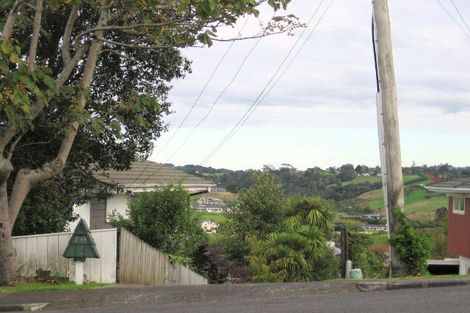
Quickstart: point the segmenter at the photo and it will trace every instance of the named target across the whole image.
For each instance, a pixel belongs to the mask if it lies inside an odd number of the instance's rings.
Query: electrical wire
[[[307,38],[296,53],[279,77],[275,81],[271,86],[271,84],[274,80],[276,76],[280,71],[300,41],[306,29],[305,29],[291,48],[281,63],[276,71],[260,93],[258,95],[256,99],[252,103],[249,108],[242,117],[231,130],[224,138],[199,164],[201,165],[208,161],[217,151],[221,149],[226,142],[235,135],[238,130],[246,121],[256,109],[257,107],[266,97],[272,90],[286,72],[288,68],[293,62],[300,52],[304,47],[306,43],[311,37],[324,17],[334,1],[335,0],[330,0],[326,8],[313,28]],[[311,21],[315,18],[324,1],[325,0],[321,0],[317,8],[312,16]]]
[[[274,87],[274,86],[286,72],[288,67],[282,71],[281,75],[276,80],[276,77],[288,60],[308,29],[306,27],[301,33],[301,34],[294,43],[274,73],[248,109],[231,130],[222,140],[198,165],[201,165],[208,161],[217,151],[221,149],[226,142],[231,138],[246,121],[249,118],[256,108],[267,95]],[[334,0],[330,0],[327,6],[317,22],[312,29],[304,43],[302,43],[298,51],[294,55],[293,59],[290,61],[288,66],[290,66],[308,41],[316,30],[330,8]],[[321,0],[317,6],[313,14],[307,24],[311,24],[317,15],[325,0]],[[151,173],[147,177],[147,179],[161,170],[159,169]],[[189,175],[189,174],[180,179],[182,180]],[[275,82],[272,86],[273,80]]]
[[[246,63],[248,59],[252,54],[255,50],[263,38],[264,37],[259,37],[242,60],[234,74],[231,79],[221,92],[219,93],[209,109],[206,113],[191,130],[189,134],[185,138],[178,148],[171,153],[162,163],[166,163],[174,157],[186,144],[190,138],[203,122],[206,121],[209,116],[219,101],[223,96],[230,88],[233,84],[239,75]],[[151,172],[144,180],[144,182],[147,182],[149,178],[159,172],[160,168],[159,170]],[[144,168],[135,180],[139,179],[148,167]],[[236,42],[233,40],[232,45]]]
[[[232,41],[228,48],[227,48],[222,56],[216,65],[211,74],[205,83],[202,89],[191,106],[189,111],[188,111],[175,132],[169,140],[165,142],[165,143],[160,150],[160,152],[174,139],[179,131],[187,120],[214,77],[216,73],[236,42]],[[140,172],[138,176],[133,180],[133,184],[139,179],[148,168],[151,164],[147,164]],[[248,16],[238,33],[239,38],[242,32],[245,28],[250,18]],[[202,121],[199,122],[196,128],[206,119],[214,107],[216,103],[216,101],[212,106],[209,111],[205,116]],[[166,163],[172,157],[173,157],[176,152],[174,152],[163,162]],[[184,140],[184,144],[188,140],[189,136]],[[175,151],[179,151],[182,146],[181,146]],[[222,94],[228,89],[227,87]],[[194,128],[190,135],[194,132]],[[222,96],[218,95],[220,96],[217,100]],[[246,61],[246,57],[244,61]],[[151,174],[150,176],[155,174]]]
[[[440,6],[454,22],[462,31],[470,40],[470,34],[457,20],[448,9],[444,6],[440,0],[436,0],[436,1]]]
[[[470,33],[470,28],[468,24],[465,20],[461,12],[455,3],[454,0],[450,0],[451,3],[457,12],[461,20],[465,26],[468,32]]]
[[[222,56],[219,60],[203,87],[183,119],[178,126],[176,130],[173,134],[165,143],[160,149],[159,153],[161,153],[165,148],[176,136],[182,127],[185,123],[197,104],[204,93],[217,72],[223,62],[233,47],[236,41],[232,41],[225,51]],[[240,30],[238,35],[240,38],[242,32],[246,26],[250,18],[249,16],[245,21]]]

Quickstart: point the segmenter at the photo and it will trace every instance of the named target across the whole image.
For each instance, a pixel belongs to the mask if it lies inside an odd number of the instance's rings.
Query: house
[[[205,220],[201,222],[201,228],[205,231],[209,233],[216,233],[218,228],[219,228],[219,224],[213,221],[209,220]]]
[[[188,192],[192,194],[199,194],[211,191],[215,184],[202,178],[197,177],[155,162],[149,161],[141,161],[139,162],[134,162],[129,170],[125,171],[108,171],[104,174],[99,174],[95,175],[96,179],[104,183],[111,184],[117,184],[123,191],[106,199],[94,199],[84,204],[74,207],[74,212],[86,221],[91,229],[99,229],[110,228],[109,219],[113,213],[117,213],[126,216],[128,208],[128,200],[131,195],[136,193],[154,190],[158,186],[162,186],[170,184],[180,184],[185,187]],[[69,225],[72,231],[75,227],[77,222],[73,222]]]
[[[466,275],[469,273],[470,263],[470,177],[465,177],[443,182],[438,182],[425,187],[428,191],[446,193],[448,197],[448,252],[459,256],[459,274]]]
[[[200,211],[212,213],[220,213],[224,212],[226,208],[225,204],[222,199],[211,197],[201,197],[200,199],[193,204],[193,209],[197,211]]]

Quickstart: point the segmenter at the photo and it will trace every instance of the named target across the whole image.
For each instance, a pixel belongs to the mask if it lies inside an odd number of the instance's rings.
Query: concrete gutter
[[[367,282],[368,281],[360,282],[356,283],[356,287],[363,292],[377,291],[394,290],[406,289],[421,288],[446,287],[453,286],[457,286],[470,285],[470,278],[461,279],[460,277],[456,279],[425,279],[407,280],[385,281],[381,282],[377,281],[373,281]]]
[[[4,305],[0,305],[0,312],[9,312],[28,311],[37,311],[41,310],[46,307],[49,303],[30,303],[28,304],[18,304]]]

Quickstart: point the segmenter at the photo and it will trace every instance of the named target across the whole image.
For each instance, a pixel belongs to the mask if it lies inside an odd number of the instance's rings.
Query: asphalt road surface
[[[308,296],[294,296],[275,298],[253,298],[237,300],[184,302],[164,304],[148,304],[144,305],[134,304],[119,307],[67,310],[54,312],[91,312],[96,313],[119,312],[139,312],[178,313],[182,312],[201,313],[223,312],[230,313],[285,313],[309,312],[322,313],[365,313],[369,312],[386,313],[430,313],[434,312],[447,313],[470,313],[470,286],[398,290],[392,291],[382,291],[362,293],[356,292],[333,294],[320,294]]]

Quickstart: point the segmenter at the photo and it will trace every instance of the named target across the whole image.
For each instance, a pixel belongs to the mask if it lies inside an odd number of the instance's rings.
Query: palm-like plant
[[[290,228],[297,227],[301,225],[306,225],[316,227],[322,231],[327,237],[334,231],[334,214],[331,205],[320,197],[310,199],[306,198],[290,198],[286,212],[285,225]]]
[[[283,274],[283,281],[306,281],[311,280],[311,274],[314,268],[314,262],[319,258],[325,255],[328,251],[323,234],[318,228],[309,226],[301,226],[289,229],[283,232],[275,233],[270,234],[267,239],[258,244],[256,251],[251,251],[257,254],[256,262],[261,260],[269,267],[269,271],[275,273]]]

